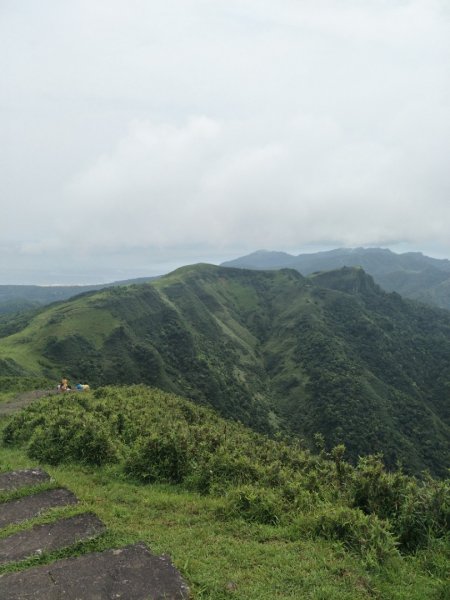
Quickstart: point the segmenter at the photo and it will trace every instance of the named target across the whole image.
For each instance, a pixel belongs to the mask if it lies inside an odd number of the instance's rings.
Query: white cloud
[[[16,249],[17,260],[63,261],[84,267],[94,260],[102,268],[122,261],[124,268],[138,260],[149,265],[186,257],[267,247],[291,249],[310,243],[363,244],[411,243],[423,250],[432,241],[450,254],[446,224],[449,218],[450,72],[449,12],[446,3],[438,0],[304,0],[282,0],[275,4],[266,0],[169,0],[163,3],[140,0],[77,0],[70,3],[25,1],[1,3],[0,58],[6,92],[0,101],[0,132],[5,142],[0,149],[3,242]]]
[[[439,229],[449,212],[445,187],[427,182],[433,165],[424,169],[421,147],[424,138],[413,139],[408,135],[408,149],[401,145],[408,132],[402,130],[399,138],[393,140],[379,131],[372,141],[349,136],[335,123],[301,114],[283,125],[276,139],[263,138],[264,123],[237,123],[218,122],[204,117],[190,120],[186,125],[177,127],[135,122],[111,154],[100,158],[94,166],[79,175],[68,189],[69,209],[80,208],[77,219],[87,232],[91,232],[89,243],[95,246],[114,244],[166,247],[181,247],[194,243],[207,246],[268,245],[290,247],[303,243],[312,243],[320,236],[350,244],[378,243],[420,235],[422,240],[440,235],[445,242],[445,228]],[[435,219],[429,218],[431,189],[433,193],[432,205],[438,212]]]

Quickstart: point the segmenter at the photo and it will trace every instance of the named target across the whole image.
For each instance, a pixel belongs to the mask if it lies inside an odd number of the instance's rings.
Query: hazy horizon
[[[34,285],[46,287],[59,286],[73,286],[98,285],[133,279],[158,276],[164,275],[181,267],[193,264],[206,263],[217,265],[258,251],[283,252],[295,256],[302,254],[313,254],[317,252],[326,252],[344,247],[322,247],[314,249],[306,248],[295,250],[282,250],[275,248],[259,248],[243,254],[236,254],[219,258],[203,257],[189,261],[175,261],[171,263],[165,263],[165,267],[161,265],[159,271],[150,272],[144,268],[140,270],[126,269],[117,270],[113,269],[102,272],[80,272],[54,273],[45,271],[33,270],[27,275],[22,272],[16,273],[16,279],[7,281],[0,281],[0,285]],[[432,258],[450,260],[450,257],[437,254],[429,254],[418,249],[408,247],[394,249],[383,247],[399,255],[408,252],[417,252]],[[363,248],[377,248],[373,246],[359,246]],[[346,247],[346,249],[356,249],[357,247]]]

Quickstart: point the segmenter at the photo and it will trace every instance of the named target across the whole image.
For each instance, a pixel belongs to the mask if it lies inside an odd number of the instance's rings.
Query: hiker
[[[79,391],[88,391],[90,390],[90,386],[87,384],[82,384],[78,383],[76,386],[76,390]]]
[[[69,382],[67,378],[62,378],[57,388],[59,392],[63,392],[70,391],[71,389]]]

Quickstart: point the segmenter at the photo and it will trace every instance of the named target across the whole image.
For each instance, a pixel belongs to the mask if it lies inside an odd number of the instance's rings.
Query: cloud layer
[[[31,1],[1,3],[0,35],[6,93],[0,104],[0,131],[6,142],[1,149],[2,246],[5,264],[0,265],[0,280],[16,269],[66,270],[150,274],[164,266],[264,247],[293,250],[312,245],[405,245],[450,255],[447,227],[450,218],[448,157],[450,152],[449,10],[439,0],[367,1],[308,0],[304,2],[233,1],[169,0],[165,3],[110,0],[60,2],[45,0],[37,5]]]

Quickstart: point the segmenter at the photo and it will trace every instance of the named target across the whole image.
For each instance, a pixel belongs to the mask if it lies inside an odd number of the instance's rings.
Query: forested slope
[[[88,294],[40,311],[35,317],[16,326],[17,332],[0,338],[0,368],[5,373],[13,369],[54,377],[68,374],[72,379],[96,385],[107,383],[147,383],[215,407],[225,417],[237,419],[261,431],[273,433],[279,430],[304,436],[310,444],[315,433],[322,433],[329,447],[344,442],[351,457],[382,450],[390,466],[400,459],[408,470],[417,472],[425,468],[442,475],[449,463],[448,397],[450,384],[450,313],[404,301],[398,294],[385,294],[362,269],[346,269],[305,278],[294,270],[254,271],[199,265],[180,269],[150,284],[114,288]]]
[[[260,251],[226,262],[222,266],[251,269],[269,269],[292,268],[305,275],[320,271],[336,270],[345,267],[362,267],[385,291],[395,291],[405,297],[450,310],[450,261],[446,259],[436,259],[417,252],[410,252],[398,254],[384,248],[339,248],[334,250],[307,254],[291,255],[283,252],[269,251]]]

